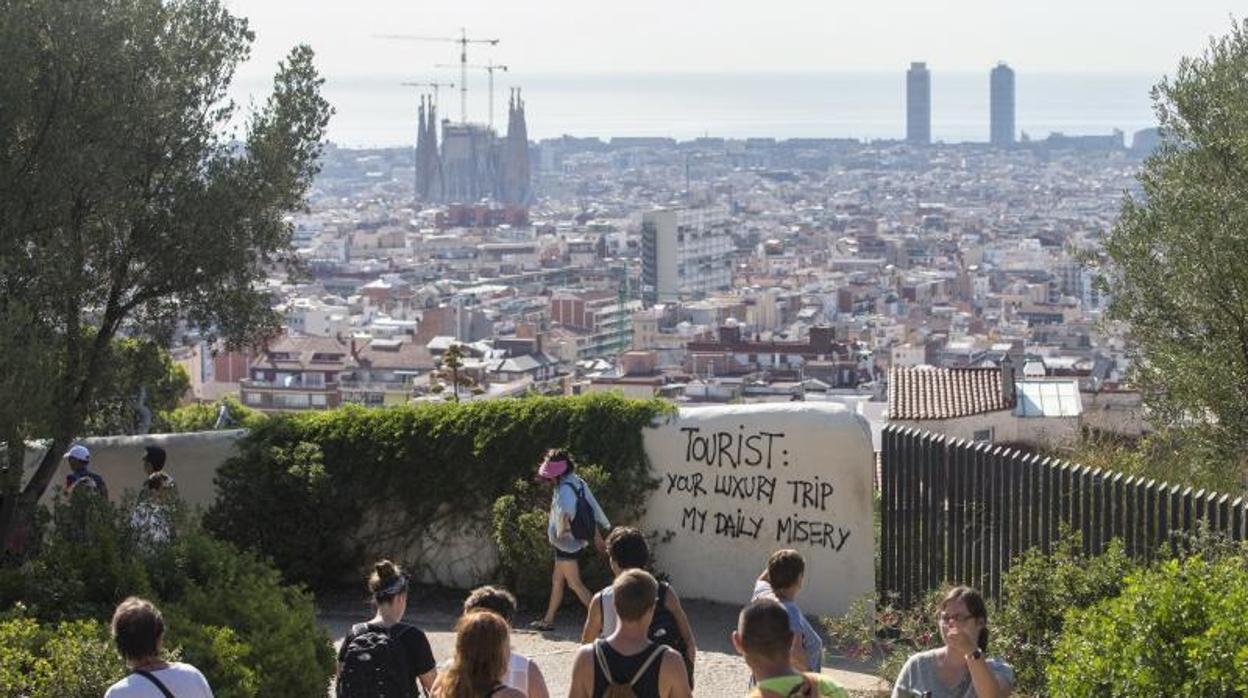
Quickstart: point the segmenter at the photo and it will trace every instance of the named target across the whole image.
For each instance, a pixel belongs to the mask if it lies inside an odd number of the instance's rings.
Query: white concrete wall
[[[801,403],[683,408],[676,417],[645,433],[645,448],[661,484],[651,499],[640,527],[658,533],[660,542],[655,552],[657,566],[671,576],[683,596],[737,604],[748,602],[755,581],[773,550],[797,548],[807,560],[806,579],[799,602],[805,612],[822,615],[845,613],[852,601],[874,590],[874,544],[872,522],[872,476],[874,457],[866,421],[839,405]]]
[[[789,403],[689,408],[644,434],[646,450],[661,485],[652,495],[640,528],[660,533],[656,554],[658,568],[672,577],[683,597],[741,604],[747,601],[770,552],[791,546],[804,554],[807,564],[806,583],[799,601],[806,612],[821,615],[844,613],[852,601],[872,591],[874,580],[872,513],[873,448],[865,419],[836,404]],[[360,530],[343,535],[366,546],[367,555],[393,557],[413,564],[420,580],[465,588],[488,581],[499,557],[490,535],[489,512],[468,525],[443,523],[425,531],[396,531],[382,511],[372,510]],[[96,438],[82,441],[92,452],[92,468],[104,477],[115,500],[141,485],[143,446],[160,445],[169,453],[168,470],[177,480],[181,495],[193,506],[208,507],[215,497],[214,477],[219,466],[234,454],[243,430],[225,432]],[[63,483],[68,467],[62,464],[53,483]],[[40,454],[32,451],[27,458],[32,467]]]
[[[160,446],[167,451],[166,469],[175,479],[180,496],[193,506],[207,507],[215,498],[214,479],[219,466],[236,453],[236,443],[246,432],[242,430],[176,434],[158,434],[139,436],[92,437],[77,441],[91,451],[91,469],[102,476],[114,501],[118,501],[126,490],[138,491],[145,478],[142,461],[146,446]],[[57,485],[63,485],[70,467],[62,461],[44,498],[52,496]],[[45,449],[30,448],[27,453],[27,477],[32,474]]]

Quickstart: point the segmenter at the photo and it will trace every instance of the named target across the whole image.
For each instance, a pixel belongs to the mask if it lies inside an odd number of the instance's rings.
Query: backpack
[[[352,627],[351,634],[344,640],[346,647],[343,652],[342,667],[336,683],[336,695],[340,698],[404,698],[414,695],[413,686],[405,684],[403,677],[409,676],[410,672],[405,671],[407,658],[403,648],[398,641],[402,634],[392,635],[389,629],[362,623]]]
[[[821,696],[819,684],[822,679],[821,675],[812,673],[802,673],[803,681],[792,688],[787,695],[782,695],[774,691],[764,689],[756,684],[751,691],[749,698],[817,698]]]
[[[572,488],[576,496],[576,502],[575,513],[571,520],[570,530],[574,538],[581,541],[593,541],[597,530],[597,523],[593,509],[585,495],[585,485],[578,489],[572,482],[565,481],[564,484]]]
[[[607,643],[603,640],[597,640],[594,644],[596,660],[606,679],[608,686],[600,698],[638,698],[633,687],[647,671],[656,659],[662,656],[666,649],[664,645],[655,645],[650,654],[628,683],[618,683],[612,675],[601,646]]]
[[[686,645],[674,615],[665,605],[666,596],[671,586],[665,582],[660,582],[658,586],[658,594],[653,618],[646,634],[651,641],[668,646],[680,653],[682,657],[686,656]]]

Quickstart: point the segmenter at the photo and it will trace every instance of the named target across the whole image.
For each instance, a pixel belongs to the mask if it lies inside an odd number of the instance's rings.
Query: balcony
[[[268,392],[275,391],[284,391],[310,393],[324,393],[337,392],[339,383],[333,382],[316,384],[298,379],[292,380],[272,381],[257,379],[243,379],[240,383],[240,387],[244,390],[251,390]]]

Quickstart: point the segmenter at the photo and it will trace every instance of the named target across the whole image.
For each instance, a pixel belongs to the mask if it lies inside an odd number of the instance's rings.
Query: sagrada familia
[[[439,150],[437,108],[429,96],[422,97],[419,109],[419,128],[416,150],[416,193],[418,201],[426,203],[475,203],[483,199],[491,199],[499,203],[527,205],[532,199],[530,163],[524,105],[519,89],[512,89],[509,99],[507,133],[500,138],[492,128],[481,124],[442,122],[442,142]]]

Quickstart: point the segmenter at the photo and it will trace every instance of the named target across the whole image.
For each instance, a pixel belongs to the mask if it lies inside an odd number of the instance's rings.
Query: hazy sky
[[[430,77],[435,63],[457,60],[454,45],[387,41],[371,37],[378,32],[453,36],[462,25],[474,36],[503,39],[497,49],[470,52],[470,61],[492,59],[511,65],[513,72],[646,72],[901,71],[912,60],[926,60],[934,70],[986,70],[998,60],[1006,60],[1020,71],[1170,73],[1181,56],[1200,52],[1210,35],[1227,32],[1233,5],[1223,0],[472,0],[225,0],[232,11],[249,18],[257,35],[252,60],[239,75],[248,78],[271,75],[275,63],[294,43],[308,42],[318,54],[320,70],[327,76],[395,74]]]

